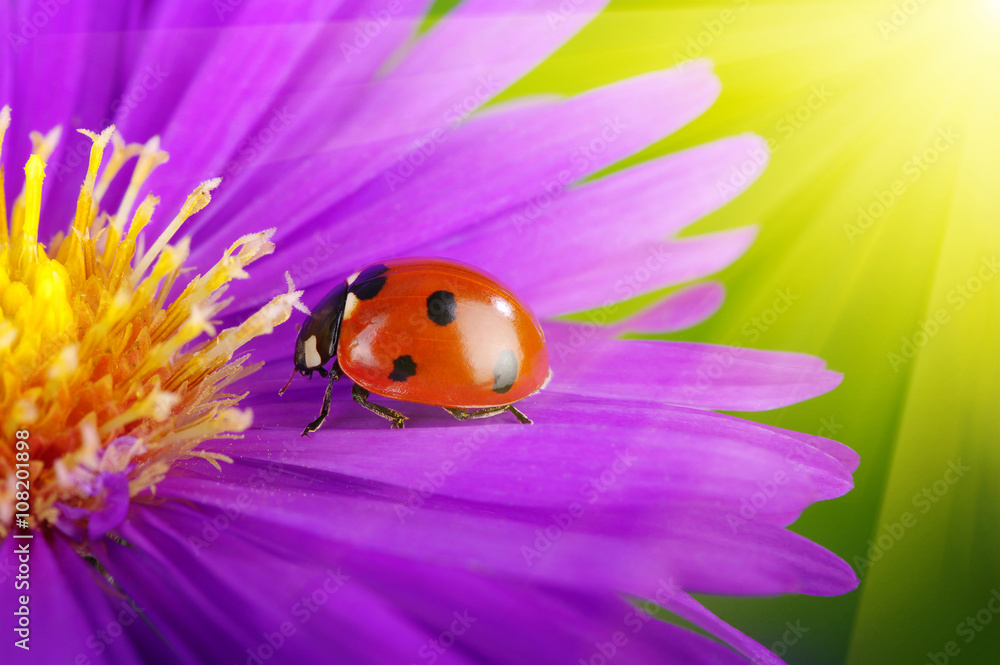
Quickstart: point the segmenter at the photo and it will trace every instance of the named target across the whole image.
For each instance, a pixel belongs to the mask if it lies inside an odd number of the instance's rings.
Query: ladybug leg
[[[354,384],[352,392],[352,396],[355,402],[383,418],[391,421],[391,428],[396,429],[400,429],[404,427],[404,422],[407,418],[397,411],[381,405],[368,402],[367,400],[371,393],[357,384]]]
[[[303,430],[302,436],[305,436],[317,430],[325,420],[328,414],[331,401],[333,386],[334,382],[340,378],[339,368],[335,363],[329,372],[329,381],[325,392],[323,404],[320,415]]]
[[[512,405],[489,407],[472,411],[460,409],[454,409],[445,407],[445,410],[452,414],[457,419],[463,421],[470,419],[486,418],[507,412],[511,413],[516,417],[518,421],[524,424],[533,424],[530,419]]]

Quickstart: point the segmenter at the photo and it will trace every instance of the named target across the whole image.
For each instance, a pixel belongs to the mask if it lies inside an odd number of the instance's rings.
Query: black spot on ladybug
[[[359,300],[369,300],[375,297],[383,288],[387,280],[384,274],[388,271],[388,267],[383,264],[377,264],[364,269],[350,286],[350,292],[354,294]]]
[[[448,291],[441,290],[433,293],[427,298],[427,310],[429,319],[440,326],[445,326],[455,320],[456,304],[454,294]]]
[[[512,387],[517,377],[518,365],[515,355],[511,350],[504,350],[500,354],[494,369],[494,392],[502,394],[508,392]]]
[[[390,373],[388,378],[397,382],[404,382],[409,378],[415,375],[417,367],[415,363],[410,355],[406,355],[398,357],[394,361],[394,370]]]

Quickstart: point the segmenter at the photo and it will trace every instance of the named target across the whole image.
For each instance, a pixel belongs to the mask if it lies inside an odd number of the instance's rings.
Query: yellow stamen
[[[8,242],[9,232],[7,219],[5,193],[4,180],[4,169],[2,159],[2,150],[4,137],[11,120],[10,107],[6,105],[0,108],[0,243],[4,243]]]
[[[0,264],[0,440],[13,440],[15,430],[31,426],[31,503],[29,522],[36,527],[60,518],[60,505],[97,509],[102,499],[88,495],[86,479],[98,468],[120,471],[130,467],[129,492],[133,495],[155,487],[177,460],[196,456],[216,465],[230,460],[224,455],[197,450],[204,440],[236,436],[252,424],[252,412],[236,408],[242,396],[225,393],[226,387],[260,367],[235,354],[249,341],[288,319],[293,308],[305,310],[289,277],[287,290],[239,325],[217,333],[212,322],[229,302],[224,296],[230,280],[247,278],[246,266],[273,251],[273,229],[240,237],[204,274],[196,275],[171,299],[172,287],[186,272],[184,265],[190,253],[190,238],[172,241],[183,223],[208,205],[219,179],[201,183],[146,252],[142,250],[145,234],[159,199],[150,194],[132,215],[139,190],[153,170],[168,159],[155,137],[141,147],[126,143],[112,126],[99,133],[82,132],[93,140],[87,174],[79,192],[75,215],[65,235],[57,234],[48,247],[38,242],[45,163],[59,139],[59,128],[46,135],[32,133],[33,153],[25,167],[26,183],[10,214],[11,228],[6,225],[6,207],[1,204]],[[14,447],[0,447],[0,539],[7,534],[14,511]],[[102,196],[124,163],[137,154],[141,154],[122,204],[113,216],[99,210]],[[0,109],[0,151],[9,121],[9,108]],[[108,144],[112,146],[110,161],[101,172]],[[113,441],[130,441],[134,445],[110,446]]]

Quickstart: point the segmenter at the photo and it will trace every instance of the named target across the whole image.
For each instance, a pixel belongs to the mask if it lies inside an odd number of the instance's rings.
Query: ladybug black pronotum
[[[303,436],[318,429],[328,414],[333,384],[343,373],[354,382],[353,399],[360,405],[390,421],[393,428],[402,428],[406,417],[395,410],[367,401],[371,393],[398,400],[440,406],[462,421],[510,412],[522,423],[532,422],[512,404],[542,389],[549,376],[549,361],[543,332],[534,314],[505,286],[484,272],[456,261],[437,258],[403,258],[384,261],[364,268],[330,291],[315,308],[299,332],[294,355],[295,370],[306,377],[315,372],[330,378],[320,416],[304,428]],[[332,360],[329,371],[323,367]]]

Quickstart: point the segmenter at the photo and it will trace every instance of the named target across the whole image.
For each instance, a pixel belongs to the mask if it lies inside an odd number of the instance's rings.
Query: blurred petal
[[[827,369],[822,359],[802,354],[756,350],[740,347],[660,341],[580,339],[563,325],[545,329],[553,370],[553,378],[546,390],[579,395],[579,386],[587,386],[587,395],[613,398],[660,401],[676,405],[717,410],[752,411],[779,408],[824,394],[839,385],[842,375]]]
[[[48,537],[36,531],[32,539],[5,538],[0,545],[0,567],[5,573],[0,594],[0,610],[6,618],[8,629],[0,649],[5,662],[72,663],[107,652],[107,659],[100,662],[138,664],[143,662],[133,647],[134,639],[156,639],[141,618],[141,610],[120,595],[58,535]],[[12,629],[17,626],[16,612],[20,606],[20,595],[28,596],[29,639],[25,642],[30,650],[19,649],[15,643],[22,638]],[[23,562],[30,571],[20,579],[28,585],[16,587],[14,573]]]

